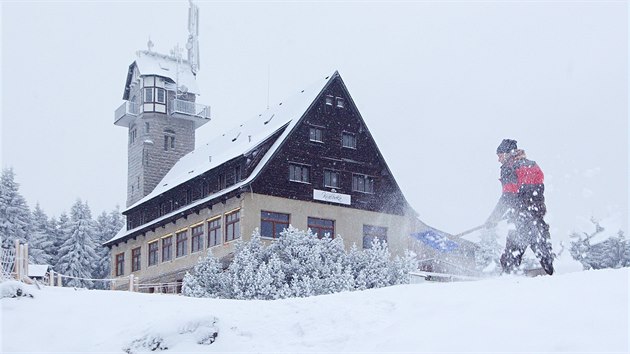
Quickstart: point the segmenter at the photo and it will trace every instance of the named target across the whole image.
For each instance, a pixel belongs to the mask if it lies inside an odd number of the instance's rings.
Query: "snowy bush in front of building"
[[[414,253],[407,253],[402,257],[392,258],[385,242],[374,240],[370,249],[359,250],[354,246],[350,252],[345,251],[341,237],[320,239],[309,230],[303,231],[291,227],[282,232],[279,238],[266,247],[257,231],[253,235],[249,242],[238,241],[232,262],[226,271],[222,271],[219,263],[210,252],[207,257],[200,260],[193,272],[184,278],[183,294],[192,297],[216,297],[236,299],[261,299],[268,300],[292,297],[302,297],[334,293],[344,291],[361,290],[405,283],[409,283],[409,272],[418,268]]]
[[[630,240],[626,239],[623,231],[619,230],[616,235],[611,235],[604,239],[602,234],[605,230],[597,219],[592,218],[591,221],[594,225],[595,229],[592,233],[582,232],[583,233],[574,232],[569,236],[573,239],[569,250],[572,257],[576,260],[580,262],[585,270],[592,269],[617,268],[626,267],[630,267]],[[598,239],[599,242],[593,244],[593,239]]]

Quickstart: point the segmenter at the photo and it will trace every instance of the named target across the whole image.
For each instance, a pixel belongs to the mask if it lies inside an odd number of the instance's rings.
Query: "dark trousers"
[[[553,254],[550,239],[549,226],[543,219],[542,215],[538,215],[527,211],[517,212],[515,217],[511,220],[517,228],[509,232],[506,243],[505,250],[500,260],[504,273],[510,273],[521,264],[522,257],[527,248],[530,247],[540,262],[546,273],[550,275],[554,273],[553,264]]]

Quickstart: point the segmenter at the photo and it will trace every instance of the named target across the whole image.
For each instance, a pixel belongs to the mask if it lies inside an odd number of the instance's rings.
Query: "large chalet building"
[[[410,233],[427,229],[407,202],[379,150],[340,75],[336,72],[248,120],[239,123],[231,130],[195,148],[195,129],[210,121],[209,107],[196,102],[198,91],[195,79],[196,68],[193,62],[149,51],[141,51],[129,68],[123,97],[125,101],[115,114],[115,124],[128,129],[128,171],[126,227],[106,244],[111,250],[112,277],[121,279],[113,288],[128,287],[126,277],[131,274],[143,284],[157,284],[150,289],[161,291],[163,284],[180,281],[210,248],[217,258],[229,261],[237,239],[248,240],[257,228],[263,239],[273,242],[283,229],[291,225],[299,229],[310,229],[319,236],[343,237],[345,246],[369,247],[373,238],[385,239],[395,255],[411,248],[427,259],[440,253],[409,238]]]

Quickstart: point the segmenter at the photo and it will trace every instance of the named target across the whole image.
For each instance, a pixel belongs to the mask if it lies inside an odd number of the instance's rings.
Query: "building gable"
[[[252,183],[252,190],[256,193],[265,194],[279,197],[324,203],[341,204],[354,208],[392,214],[403,215],[408,208],[407,203],[339,74],[335,73],[327,84],[293,128],[261,172]]]

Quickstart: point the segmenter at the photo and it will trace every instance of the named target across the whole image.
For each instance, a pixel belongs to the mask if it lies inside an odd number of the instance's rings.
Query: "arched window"
[[[175,148],[175,132],[169,129],[165,129],[164,132],[164,151],[167,151]]]

